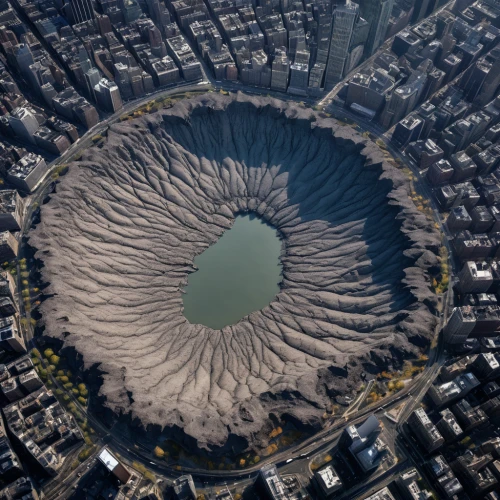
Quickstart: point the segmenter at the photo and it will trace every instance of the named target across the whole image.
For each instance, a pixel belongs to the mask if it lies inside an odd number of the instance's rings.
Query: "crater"
[[[111,126],[103,148],[91,148],[68,170],[50,201],[41,208],[41,221],[29,238],[43,264],[43,279],[49,283],[41,308],[46,333],[82,353],[86,368],[98,364],[104,373],[101,391],[109,408],[140,420],[145,427],[151,423],[193,437],[199,446],[214,451],[234,441],[242,448],[265,444],[262,430],[270,427],[269,414],[318,430],[322,424],[322,414],[361,384],[361,372],[373,373],[419,352],[433,335],[435,298],[429,286],[428,269],[437,263],[438,233],[408,197],[408,180],[387,162],[378,146],[335,121],[300,106],[268,98],[210,95],[180,101],[170,109]],[[232,227],[237,213],[254,213],[277,229],[283,241],[281,288],[269,304],[220,329],[188,321],[183,313],[183,289],[196,274],[194,261]]]

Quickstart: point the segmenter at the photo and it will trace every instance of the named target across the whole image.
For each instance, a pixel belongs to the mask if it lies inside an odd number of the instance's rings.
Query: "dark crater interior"
[[[271,415],[319,429],[323,412],[338,398],[359,386],[361,371],[374,372],[416,353],[432,337],[435,320],[427,270],[436,263],[439,235],[409,199],[406,178],[385,162],[377,146],[334,121],[302,107],[267,98],[209,95],[181,101],[168,110],[111,126],[105,146],[88,150],[80,161],[73,163],[49,203],[42,207],[41,221],[29,238],[43,264],[43,279],[49,283],[41,309],[47,335],[60,339],[83,355],[86,368],[97,364],[104,373],[101,393],[110,409],[127,413],[144,423],[181,430],[205,448],[221,447],[233,436],[246,446],[254,446]],[[219,239],[240,212],[254,212],[279,229],[284,240],[282,289],[270,305],[219,331],[188,323],[182,313],[182,294],[195,257]]]

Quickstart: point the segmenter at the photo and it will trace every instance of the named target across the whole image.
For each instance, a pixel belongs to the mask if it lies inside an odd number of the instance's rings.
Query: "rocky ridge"
[[[79,161],[73,163],[49,203],[42,207],[41,221],[29,238],[43,264],[43,278],[50,283],[41,309],[47,333],[81,352],[87,367],[98,363],[104,372],[102,390],[109,408],[130,413],[145,425],[177,426],[208,450],[223,446],[231,435],[240,437],[247,447],[253,445],[272,414],[319,428],[322,415],[335,399],[359,385],[361,372],[394,363],[413,353],[432,336],[436,320],[432,312],[435,298],[429,287],[428,268],[436,264],[439,234],[409,198],[406,178],[385,161],[379,148],[350,129],[301,106],[267,98],[210,94],[178,102],[172,108],[112,126],[103,148],[90,148]],[[270,305],[236,323],[217,331],[187,322],[182,313],[182,293],[195,258],[230,228],[238,212],[255,212],[278,229],[284,240],[282,289]]]

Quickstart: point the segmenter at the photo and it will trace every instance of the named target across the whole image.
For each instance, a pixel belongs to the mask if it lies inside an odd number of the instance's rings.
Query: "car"
[[[285,463],[287,464],[293,461],[293,458],[291,458],[287,460],[286,461]]]
[[[82,473],[78,473],[77,476],[80,478],[82,475]]]

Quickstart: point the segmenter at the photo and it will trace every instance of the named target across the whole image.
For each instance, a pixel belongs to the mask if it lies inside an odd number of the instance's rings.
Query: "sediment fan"
[[[73,163],[49,203],[42,207],[41,222],[29,237],[44,265],[43,278],[50,283],[46,294],[54,294],[41,305],[47,335],[59,338],[82,353],[86,367],[98,362],[105,373],[102,390],[111,409],[126,409],[145,424],[180,427],[203,447],[218,448],[237,435],[239,449],[256,444],[270,414],[319,427],[322,413],[332,405],[332,399],[359,385],[361,372],[418,351],[418,346],[431,337],[435,323],[427,269],[435,264],[439,238],[431,223],[416,209],[408,195],[406,178],[384,161],[380,149],[345,126],[302,107],[272,99],[210,94],[178,102],[170,109],[111,126],[105,146],[88,150],[80,161]],[[233,224],[235,212],[255,212],[279,229],[284,239],[282,288],[272,304],[219,331],[189,323],[183,315],[181,290],[193,268],[193,258],[215,242]]]

